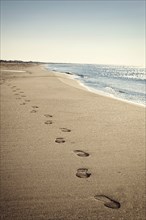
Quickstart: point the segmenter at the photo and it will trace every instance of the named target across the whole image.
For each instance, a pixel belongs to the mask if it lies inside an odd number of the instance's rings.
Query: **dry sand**
[[[82,88],[74,81],[67,77],[49,72],[36,65],[5,65],[0,68],[6,71],[1,71],[1,220],[76,220],[80,219],[85,220],[145,220],[145,176],[145,108],[133,105],[109,98],[100,96],[89,92]],[[17,70],[16,72],[8,70]],[[22,71],[26,70],[26,72],[17,72]]]

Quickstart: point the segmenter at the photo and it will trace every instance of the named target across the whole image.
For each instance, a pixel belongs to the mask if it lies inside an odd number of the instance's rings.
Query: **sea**
[[[114,98],[129,102],[135,104],[141,105],[146,107],[146,69],[142,67],[118,65],[109,65],[91,64],[87,64],[53,63],[49,63],[44,66],[49,70],[57,72],[60,72],[60,74],[65,73],[69,75],[80,83],[81,85],[86,87],[89,91]]]

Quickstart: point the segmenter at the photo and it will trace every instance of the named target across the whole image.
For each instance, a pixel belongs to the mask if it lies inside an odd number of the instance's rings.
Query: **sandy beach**
[[[66,75],[49,72],[39,65],[27,64],[2,64],[1,69],[1,169],[1,220],[76,220],[80,219],[85,220],[145,220],[145,215],[145,108],[95,94],[88,91]]]

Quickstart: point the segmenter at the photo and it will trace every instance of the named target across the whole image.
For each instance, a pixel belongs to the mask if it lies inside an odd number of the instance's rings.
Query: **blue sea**
[[[95,92],[115,98],[141,105],[146,106],[146,75],[145,68],[140,67],[128,66],[107,65],[89,64],[76,64],[56,63],[48,63],[46,66],[47,69],[59,72],[68,74],[85,86],[91,91]]]

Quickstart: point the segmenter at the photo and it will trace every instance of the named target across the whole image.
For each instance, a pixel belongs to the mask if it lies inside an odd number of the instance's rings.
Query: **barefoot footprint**
[[[65,142],[64,138],[60,137],[58,138],[56,138],[55,142],[58,143],[64,143]]]
[[[40,108],[37,106],[33,106],[31,107],[35,109],[36,108]]]
[[[47,122],[43,122],[48,125],[48,124],[52,124],[53,122],[50,120],[45,121]]]
[[[87,171],[89,170],[86,168],[81,168],[77,169],[77,171],[76,176],[80,178],[87,178],[91,176],[91,173]]]
[[[32,110],[32,111],[29,112],[31,113],[36,113],[37,111],[36,110]]]
[[[44,114],[45,117],[54,117],[52,115],[48,114]]]
[[[27,103],[22,103],[19,105],[25,105]]]
[[[94,197],[95,199],[100,201],[103,202],[104,206],[108,207],[109,208],[115,209],[119,209],[121,205],[120,204],[120,203],[112,199],[107,196],[103,195],[95,195]]]
[[[88,157],[89,155],[90,154],[81,150],[75,150],[74,153],[76,153],[77,156],[84,157]]]
[[[30,102],[30,100],[25,100],[25,102]]]
[[[71,130],[67,128],[60,128],[62,132],[71,132]]]

